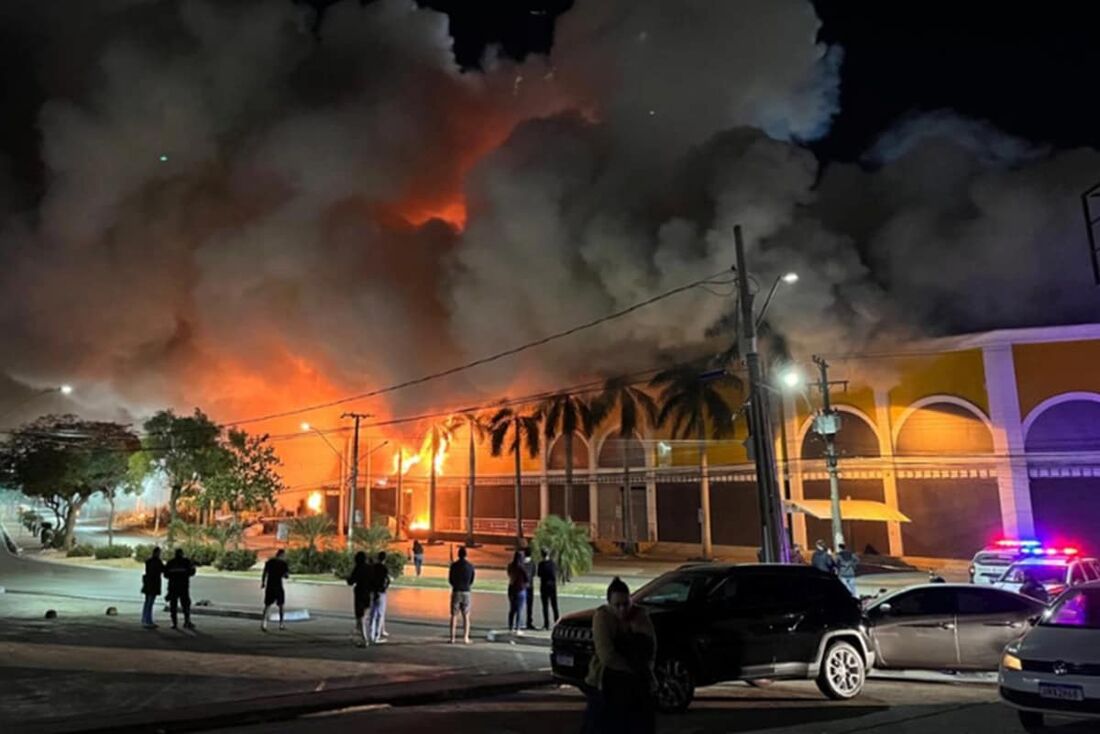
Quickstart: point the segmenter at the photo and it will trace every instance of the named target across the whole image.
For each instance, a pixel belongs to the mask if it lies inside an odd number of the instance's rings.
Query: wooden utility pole
[[[358,485],[359,447],[360,421],[365,418],[373,417],[371,414],[361,413],[344,413],[341,418],[352,418],[354,422],[354,431],[353,435],[351,468],[347,493],[347,547],[350,551],[352,547],[354,521],[355,494]]]

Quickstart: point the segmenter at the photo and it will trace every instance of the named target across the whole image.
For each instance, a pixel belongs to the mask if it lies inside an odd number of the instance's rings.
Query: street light
[[[64,384],[59,386],[44,388],[35,391],[23,400],[16,403],[6,410],[0,413],[0,418],[5,418],[21,409],[39,398],[49,394],[58,393],[69,397],[75,390],[70,384]]]
[[[59,392],[67,397],[73,393],[73,386],[66,384],[62,384],[58,389]]]
[[[781,371],[779,375],[779,379],[783,387],[793,390],[799,388],[803,382],[803,376],[799,370],[792,366],[788,366]]]
[[[799,275],[795,272],[791,271],[781,275],[777,276],[771,287],[760,311],[760,313],[756,320],[757,329],[762,324],[769,306],[781,282],[789,285],[793,285],[799,281]]]
[[[299,425],[302,431],[308,433],[310,432],[315,433],[323,440],[325,444],[337,457],[339,461],[339,479],[341,486],[343,486],[344,476],[344,456],[329,440],[321,431],[307,422],[303,422]]]

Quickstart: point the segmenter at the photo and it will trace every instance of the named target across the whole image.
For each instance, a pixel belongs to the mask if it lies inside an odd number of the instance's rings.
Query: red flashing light
[[[1079,555],[1079,550],[1074,547],[1067,547],[1062,549],[1063,554],[1068,556]]]

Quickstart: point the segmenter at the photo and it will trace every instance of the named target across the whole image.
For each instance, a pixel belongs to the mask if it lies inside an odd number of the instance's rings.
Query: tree
[[[454,439],[453,425],[449,418],[431,424],[426,431],[421,452],[428,452],[430,457],[429,468],[429,516],[428,523],[430,531],[434,531],[436,523],[436,496],[437,482],[436,458],[440,451],[445,451],[447,447]]]
[[[142,492],[146,468],[146,463],[141,460],[141,451],[136,451],[127,457],[127,467],[124,475],[119,483],[105,488],[101,491],[109,506],[107,527],[108,541],[108,546],[113,546],[113,526],[116,508],[115,504],[119,494],[138,494]]]
[[[456,432],[460,426],[465,426],[469,432],[469,474],[467,492],[467,545],[472,546],[474,542],[474,533],[476,470],[476,443],[485,439],[490,427],[490,421],[473,411],[467,411],[454,416],[450,419],[452,432]]]
[[[540,414],[537,412],[525,415],[509,407],[499,409],[490,422],[491,454],[500,457],[510,436],[507,451],[514,455],[515,478],[514,493],[517,549],[523,544],[521,477],[521,452],[525,448],[532,459],[537,458],[540,446],[539,425]]]
[[[289,531],[291,535],[304,541],[309,552],[316,553],[318,540],[331,532],[334,525],[328,516],[321,514],[316,514],[293,518],[290,523]]]
[[[658,410],[656,402],[648,393],[630,383],[625,377],[619,376],[607,380],[601,393],[593,402],[593,411],[596,421],[600,422],[613,412],[618,411],[618,428],[616,432],[622,443],[623,487],[620,499],[624,530],[624,543],[629,554],[635,551],[633,508],[630,493],[629,443],[639,428],[645,426],[656,426],[658,422]]]
[[[205,535],[217,545],[220,552],[224,554],[231,544],[235,551],[243,538],[243,528],[235,517],[234,518],[228,522],[222,523],[215,523],[205,530]]]
[[[574,522],[554,515],[549,515],[541,521],[536,529],[533,540],[533,551],[537,558],[544,549],[549,551],[557,566],[560,580],[566,582],[574,576],[588,572],[592,568],[593,550],[585,529],[577,526]]]
[[[573,491],[573,473],[574,439],[577,432],[588,439],[592,434],[596,423],[591,406],[584,399],[568,393],[560,393],[547,399],[540,410],[545,415],[544,434],[549,446],[557,436],[561,436],[564,442],[565,456],[565,481],[564,514],[567,519],[571,519],[571,502]]]
[[[265,504],[273,503],[278,492],[284,488],[284,484],[276,469],[282,464],[267,434],[251,435],[240,429],[230,429],[226,437],[220,444],[222,450],[216,461],[211,462],[214,470],[206,480],[203,489],[203,496],[212,507],[228,505],[234,515],[235,522],[239,523],[241,511],[257,509]]]
[[[651,385],[660,388],[658,423],[663,426],[670,421],[672,438],[695,439],[698,444],[701,480],[700,493],[700,505],[702,512],[702,557],[709,559],[713,555],[709,486],[709,476],[706,449],[708,431],[716,438],[729,437],[733,432],[733,412],[718,388],[725,386],[740,386],[740,382],[736,377],[724,374],[717,378],[706,378],[704,374],[709,366],[704,362],[673,367],[652,377]]]
[[[178,517],[178,502],[180,498],[197,494],[206,479],[214,475],[224,467],[225,455],[218,441],[222,429],[197,408],[191,417],[177,416],[170,410],[161,410],[143,424],[146,435],[142,448],[149,469],[163,471],[169,482],[169,542],[172,535],[172,522]]]
[[[93,494],[112,491],[125,481],[129,467],[130,456],[140,448],[139,440],[128,427],[117,423],[86,421],[74,415],[44,416],[16,430],[7,443],[0,447],[0,473],[9,485],[29,497],[39,497],[54,514],[59,532],[55,545],[68,548],[72,543],[75,522],[79,511]]]

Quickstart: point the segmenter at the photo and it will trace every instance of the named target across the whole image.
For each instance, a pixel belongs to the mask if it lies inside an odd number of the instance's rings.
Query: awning
[[[882,502],[867,500],[855,500],[847,499],[840,502],[842,519],[847,520],[857,520],[910,522],[909,518],[899,511],[890,507]],[[831,500],[803,500],[792,500],[785,503],[789,512],[802,512],[819,519],[827,520],[831,518]]]

